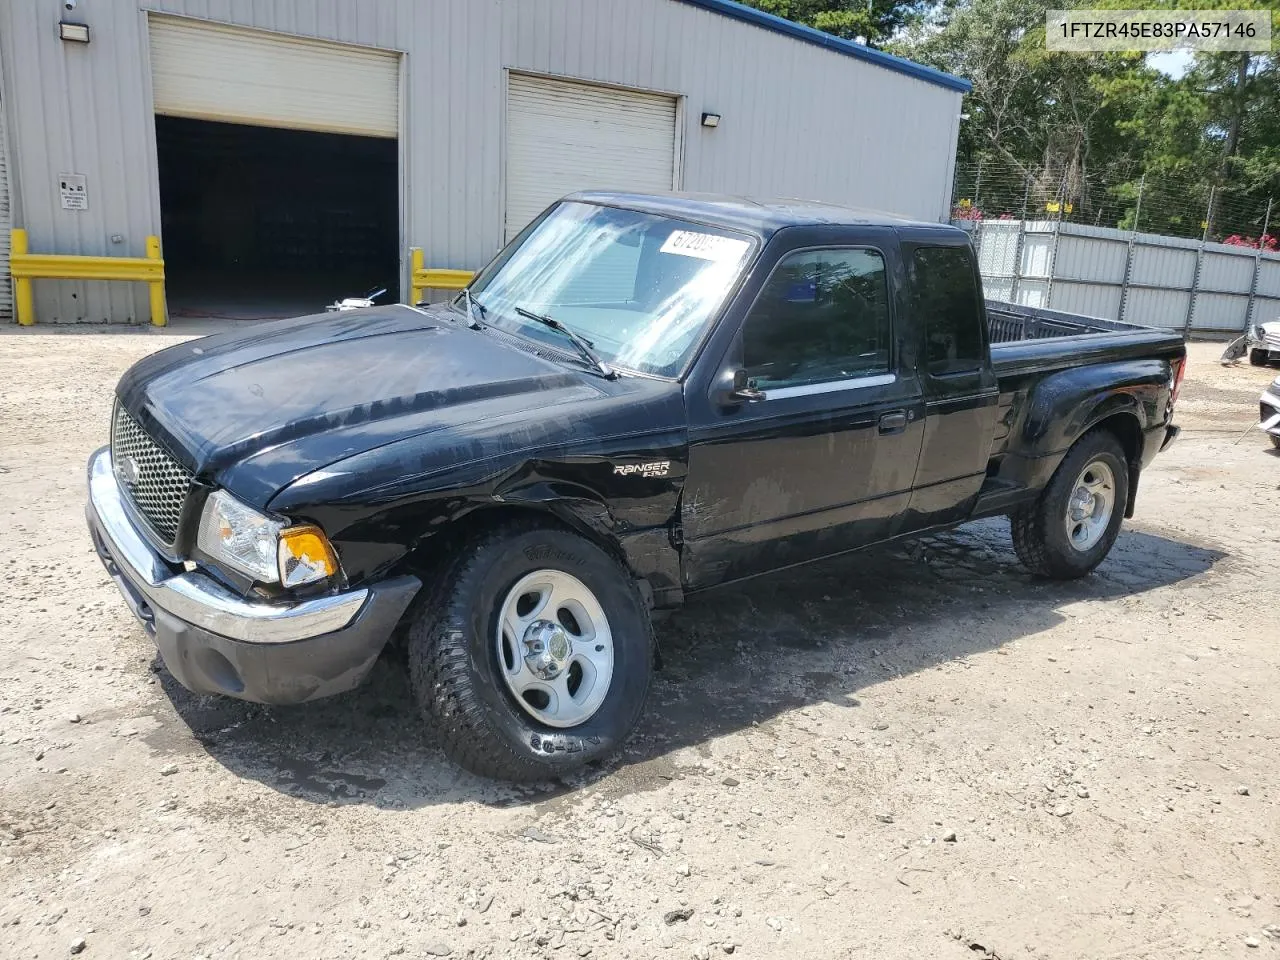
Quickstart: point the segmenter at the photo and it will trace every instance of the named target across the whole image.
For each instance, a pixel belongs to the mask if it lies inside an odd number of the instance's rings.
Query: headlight
[[[1260,325],[1256,325],[1253,330],[1254,338],[1258,340],[1263,340],[1266,336],[1266,330]]]
[[[287,527],[242,503],[225,491],[216,491],[206,500],[197,537],[198,546],[208,556],[259,582],[280,583],[286,587],[295,587],[325,579],[337,573],[337,562],[332,547],[319,528],[312,526]]]
[[[206,501],[197,538],[198,547],[211,557],[246,575],[263,582],[277,582],[279,578],[277,547],[279,535],[284,525],[261,514],[236,499],[224,491],[215,491]]]

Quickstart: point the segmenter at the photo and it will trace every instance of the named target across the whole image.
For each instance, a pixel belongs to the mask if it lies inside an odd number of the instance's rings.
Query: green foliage
[[[1200,53],[1184,76],[1173,78],[1153,68],[1141,54],[1085,54],[1048,52],[1044,38],[1045,11],[1066,5],[1052,0],[964,0],[939,4],[930,20],[900,34],[894,51],[971,78],[975,89],[966,102],[957,168],[960,197],[981,189],[980,207],[995,212],[1045,211],[1045,204],[1072,204],[1071,220],[1187,236],[1260,233],[1269,197],[1280,197],[1280,65],[1276,54]],[[1157,5],[1187,9],[1275,9],[1277,0],[1172,0]],[[1076,6],[1131,8],[1133,0],[1091,0]]]
[[[743,0],[746,4],[783,18],[815,28],[845,39],[864,38],[869,44],[880,46],[929,5],[927,1],[903,2],[896,0]]]
[[[957,162],[957,198],[967,198],[988,215],[1054,215],[1097,224],[1189,236],[1260,233],[1269,197],[1277,198],[1271,233],[1280,219],[1280,56],[1275,52],[1198,54],[1184,75],[1173,78],[1152,67],[1142,54],[1085,54],[1048,52],[1044,37],[1045,11],[1070,7],[1272,10],[1280,10],[1280,0],[1083,0],[914,0],[748,0],[754,7],[848,38],[863,36],[869,43],[971,80],[975,87],[964,103]]]

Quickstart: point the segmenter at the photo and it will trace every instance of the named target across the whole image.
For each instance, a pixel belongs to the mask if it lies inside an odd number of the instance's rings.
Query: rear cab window
[[[986,356],[983,311],[970,249],[958,246],[921,246],[914,249],[912,260],[912,309],[925,333],[925,368],[930,376],[936,377],[977,372],[983,368]]]

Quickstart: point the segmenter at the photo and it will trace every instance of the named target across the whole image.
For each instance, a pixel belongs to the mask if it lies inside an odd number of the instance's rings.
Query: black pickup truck
[[[971,244],[961,230],[801,202],[591,193],[564,199],[529,226],[449,305],[379,307],[275,322],[174,346],[141,360],[119,381],[109,443],[90,460],[88,520],[98,552],[174,676],[191,690],[275,704],[297,703],[353,689],[389,642],[404,642],[416,699],[448,755],[476,773],[515,780],[549,779],[615,750],[638,720],[656,662],[651,616],[705,589],[917,533],[1007,513],[1018,557],[1037,576],[1079,578],[1105,559],[1134,503],[1142,470],[1178,433],[1171,420],[1186,357],[1179,335],[983,301]]]

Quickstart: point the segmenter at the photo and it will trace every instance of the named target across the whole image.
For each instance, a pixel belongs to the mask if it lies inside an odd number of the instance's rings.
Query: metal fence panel
[[[1195,277],[1197,255],[1194,250],[1179,249],[1163,246],[1152,246],[1135,243],[1130,278],[1130,283],[1175,289],[1190,289]]]
[[[1063,235],[1059,239],[1059,243],[1054,263],[1055,277],[1060,277],[1119,284],[1123,282],[1128,251],[1128,242]]]
[[[1011,277],[1017,272],[1016,268],[1018,260],[1018,240],[1021,226],[1020,222],[1004,223],[998,221],[991,224],[981,232],[981,241],[979,249],[979,267],[984,276],[995,277]]]
[[[1206,291],[1239,293],[1248,294],[1251,288],[1257,257],[1251,254],[1245,256],[1206,252],[1202,261],[1199,280],[1199,289]]]
[[[1280,304],[1280,254],[1243,247],[1055,221],[997,220],[964,223],[980,253],[986,296],[1034,307],[1045,307],[1107,319],[1208,334],[1234,334],[1270,315]]]
[[[1280,260],[1273,260],[1266,258],[1261,258],[1260,265],[1257,292],[1258,296],[1280,297]]]
[[[1197,292],[1189,329],[1205,332],[1239,332],[1244,329],[1248,302],[1248,295],[1239,295]]]
[[[1256,297],[1250,320],[1250,327],[1255,325],[1275,320],[1280,320],[1280,297]]]
[[[1028,230],[1024,237],[1021,260],[1020,271],[1021,277],[1049,278],[1053,249],[1054,236],[1052,232],[1042,231],[1032,232],[1029,225]]]
[[[1154,288],[1134,288],[1129,291],[1125,301],[1123,321],[1127,322],[1168,329],[1182,329],[1189,311],[1191,296],[1189,291]]]
[[[1022,278],[1018,282],[1016,303],[1024,306],[1035,307],[1048,307],[1049,284],[1047,280]]]
[[[1092,317],[1119,318],[1122,289],[1119,284],[1108,285],[1084,283],[1059,278],[1053,282],[1050,305],[1052,309],[1081,314]]]
[[[1013,302],[1014,294],[1012,278],[992,277],[984,277],[984,296],[989,299],[997,300],[1003,302]]]

